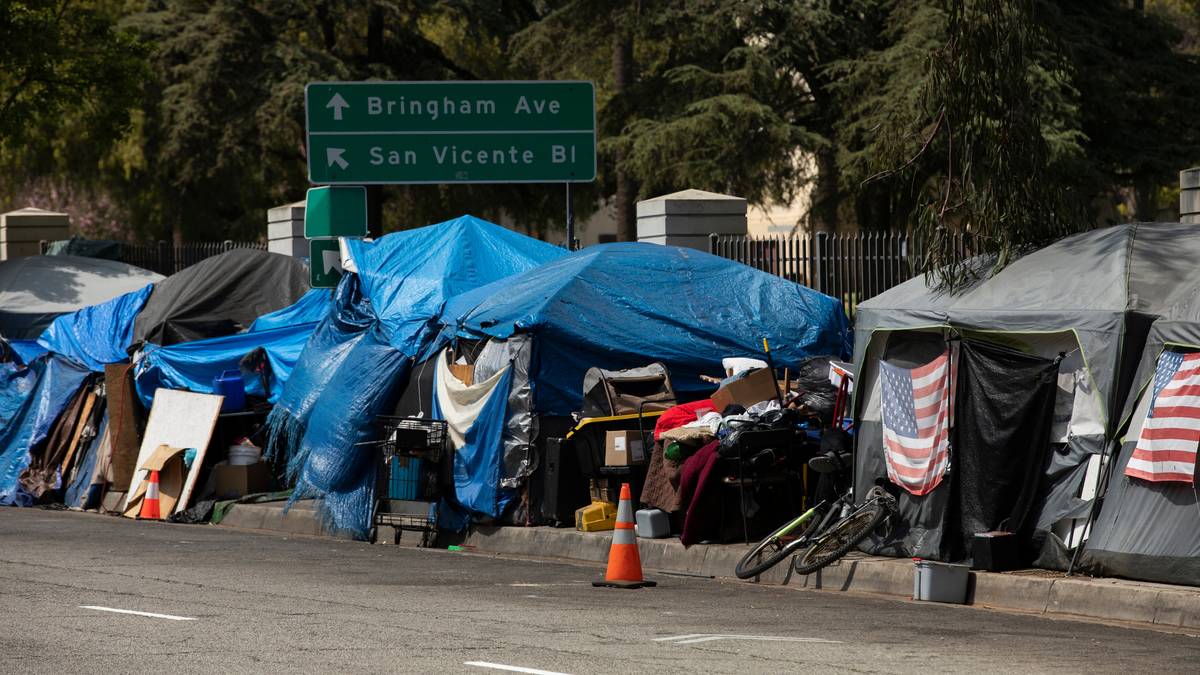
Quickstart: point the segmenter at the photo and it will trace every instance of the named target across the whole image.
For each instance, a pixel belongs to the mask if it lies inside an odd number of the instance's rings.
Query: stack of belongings
[[[837,389],[829,381],[829,356],[807,359],[801,366],[796,388],[750,405],[728,404],[721,410],[716,409],[725,398],[716,394],[711,398],[675,406],[660,416],[655,429],[655,446],[651,454],[646,481],[640,500],[644,505],[683,515],[681,540],[686,546],[714,536],[715,509],[719,507],[710,493],[711,487],[725,476],[718,464],[721,459],[742,460],[744,434],[774,430],[790,436],[805,422],[812,427],[829,425]],[[727,384],[748,372],[759,371],[764,364],[748,359],[725,359],[728,377],[721,384]],[[784,400],[786,409],[780,409],[779,398]]]

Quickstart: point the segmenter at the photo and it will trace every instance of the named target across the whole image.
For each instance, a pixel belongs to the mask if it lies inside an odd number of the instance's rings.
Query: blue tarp
[[[272,402],[277,401],[305,345],[320,321],[330,314],[332,304],[330,291],[315,289],[290,306],[258,318],[245,333],[175,344],[163,347],[148,342],[143,345],[145,352],[137,370],[136,383],[139,397],[146,408],[150,407],[155,393],[159,388],[184,389],[199,393],[215,393],[212,381],[224,371],[237,371],[243,358],[257,349],[263,350],[271,368],[271,375],[265,389],[261,378],[252,373],[243,373],[246,391],[249,395],[262,396]]]
[[[295,495],[323,496],[327,523],[335,529],[366,534],[376,472],[370,454],[353,445],[374,435],[373,418],[391,407],[414,362],[432,351],[442,307],[451,296],[531,268],[565,254],[563,250],[468,215],[435,225],[387,235],[374,242],[350,241],[347,246],[358,273],[345,276],[337,291],[337,310],[316,328],[268,421],[271,429],[270,448],[288,458],[289,473],[298,478]]]
[[[141,289],[127,293],[102,303],[56,317],[38,339],[38,344],[47,350],[70,358],[96,372],[103,372],[105,364],[127,361],[127,349],[131,343],[134,321],[153,289],[153,284],[148,284]]]
[[[327,289],[313,289],[304,294],[299,300],[287,307],[261,316],[252,323],[246,332],[256,332],[285,327],[295,326],[307,323],[316,324],[327,317],[332,307],[332,292]]]
[[[27,364],[32,363],[36,358],[48,352],[45,348],[35,340],[12,340],[7,342],[11,349],[16,355],[22,363]]]
[[[316,324],[309,323],[161,347],[146,342],[143,358],[139,363],[136,378],[137,393],[142,403],[148,410],[152,405],[154,395],[159,388],[180,389],[209,394],[216,393],[212,381],[224,371],[239,371],[242,359],[256,349],[263,349],[272,369],[265,391],[261,377],[247,372],[242,373],[247,394],[266,398],[272,403],[278,399],[282,389]]]
[[[50,354],[33,361],[23,376],[13,372],[7,374],[8,382],[0,394],[0,410],[16,409],[16,413],[0,431],[0,505],[30,505],[33,501],[19,488],[18,477],[31,461],[30,451],[45,439],[54,423],[82,384],[89,371],[71,360]],[[16,376],[22,381],[14,385],[12,381]]]
[[[499,517],[512,497],[515,490],[501,488],[503,447],[502,437],[508,420],[508,400],[512,378],[512,368],[508,368],[496,385],[473,424],[466,432],[463,445],[453,452],[453,468],[454,496],[444,498],[442,508],[439,512],[439,526],[450,531],[463,531],[474,516],[494,519]],[[434,419],[445,419],[435,395],[432,414]]]
[[[581,409],[583,372],[593,366],[611,369],[629,368],[659,361],[667,365],[676,391],[697,394],[713,389],[699,379],[699,375],[720,375],[722,357],[762,357],[762,338],[768,338],[777,367],[794,366],[813,354],[848,356],[851,348],[847,317],[840,301],[781,278],[720,257],[690,249],[644,243],[621,243],[593,246],[520,275],[460,295],[449,301],[442,315],[447,335],[506,338],[517,333],[532,333],[536,340],[531,376],[537,412],[562,416]]]
[[[346,246],[357,268],[364,296],[368,298],[390,344],[408,357],[418,357],[427,352],[444,302],[453,296],[531,269],[567,254],[564,249],[528,237],[472,216],[465,216],[427,227],[387,235],[374,242],[350,240]]]

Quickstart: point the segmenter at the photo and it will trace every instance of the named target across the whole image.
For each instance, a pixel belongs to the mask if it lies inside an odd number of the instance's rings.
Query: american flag
[[[949,431],[953,414],[954,371],[951,351],[948,347],[945,352],[929,364],[912,369],[901,368],[881,361],[882,381],[882,408],[884,451],[889,478],[914,495],[924,495],[936,488],[946,472],[949,456]]]
[[[1150,406],[1135,448],[1125,470],[1125,475],[1155,482],[1181,482],[1191,484],[1195,473],[1197,448],[1200,443],[1200,353],[1165,351],[1159,358],[1156,368]]]

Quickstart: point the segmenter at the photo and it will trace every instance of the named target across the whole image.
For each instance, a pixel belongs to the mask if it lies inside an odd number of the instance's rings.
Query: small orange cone
[[[153,470],[149,473],[147,489],[143,498],[143,503],[138,518],[159,520],[161,519],[160,510],[159,471]]]
[[[593,582],[593,586],[600,586],[625,588],[655,587],[656,582],[644,580],[642,570],[634,526],[634,521],[630,488],[628,483],[623,483],[621,489],[605,580]]]

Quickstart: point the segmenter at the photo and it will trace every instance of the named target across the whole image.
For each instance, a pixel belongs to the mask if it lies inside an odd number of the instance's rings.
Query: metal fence
[[[819,233],[794,236],[754,237],[722,235],[711,235],[710,252],[780,276],[842,300],[849,316],[853,319],[858,303],[881,293],[917,275],[921,247],[909,234],[900,233],[865,232],[846,234]],[[954,245],[961,248],[964,244],[960,238]]]
[[[121,243],[116,259],[126,263],[168,276],[210,257],[235,249],[267,250],[267,244],[262,242],[238,242],[227,240],[220,242],[200,242],[188,243],[176,246],[161,240],[154,244],[137,244]],[[42,253],[46,252],[49,242],[42,241]]]

